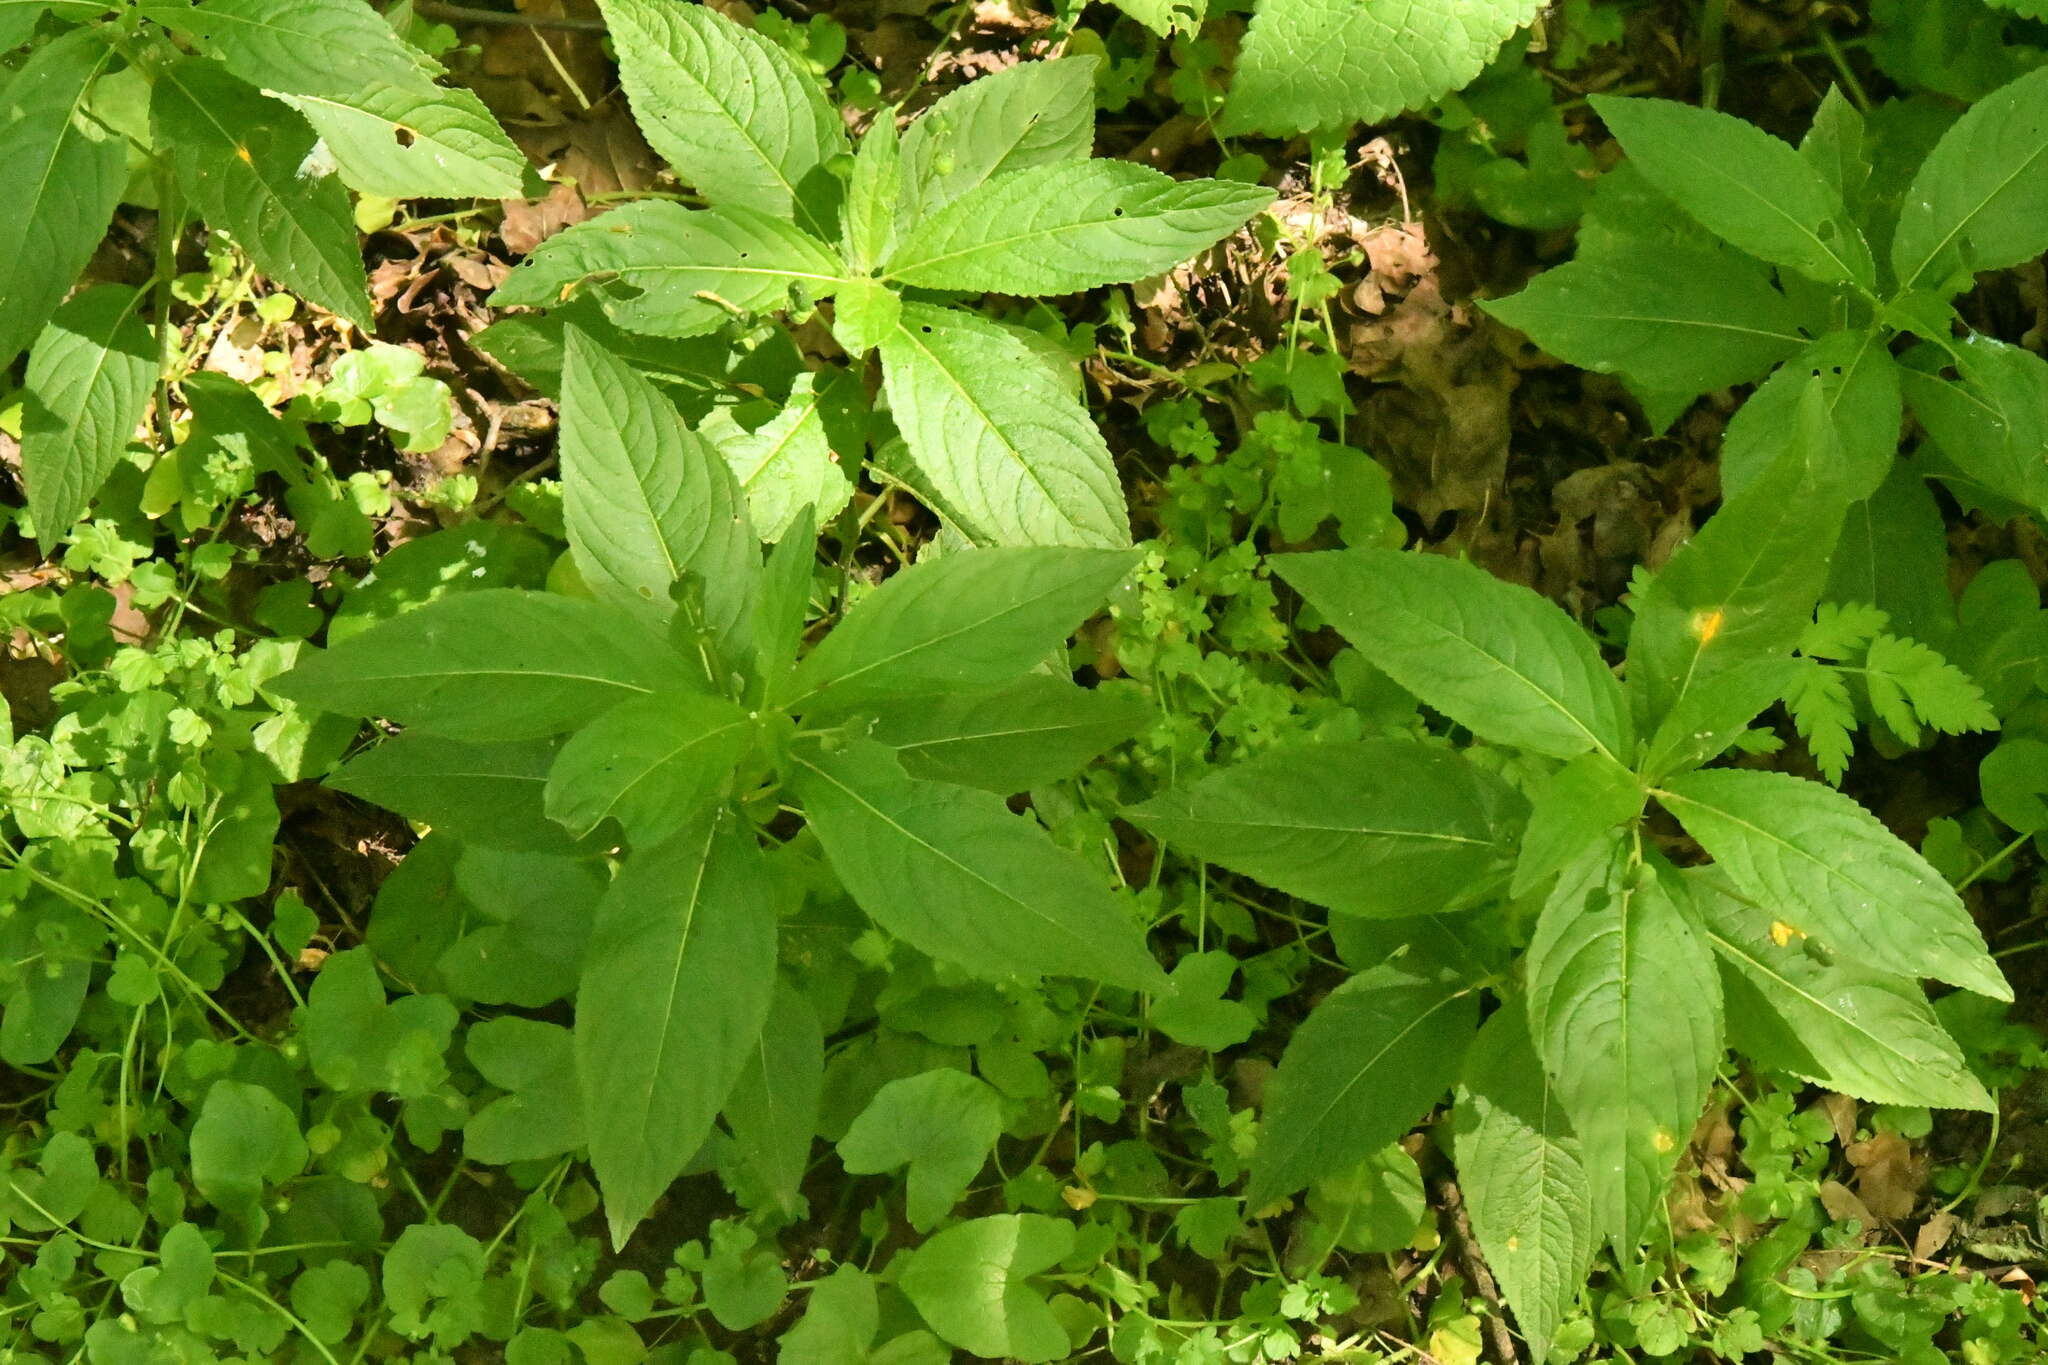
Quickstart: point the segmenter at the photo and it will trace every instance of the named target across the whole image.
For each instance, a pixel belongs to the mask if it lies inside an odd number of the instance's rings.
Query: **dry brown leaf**
[[[1871,1138],[1845,1147],[1844,1155],[1855,1171],[1856,1191],[1873,1213],[1884,1219],[1903,1219],[1912,1212],[1926,1177],[1926,1162],[1907,1141],[1894,1133],[1879,1133]]]

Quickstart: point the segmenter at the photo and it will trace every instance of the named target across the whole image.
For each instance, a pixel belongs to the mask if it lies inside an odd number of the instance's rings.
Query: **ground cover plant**
[[[7,1362],[498,1360],[533,1365],[1026,1361],[2023,1361],[2040,1355],[2048,1218],[2042,853],[2048,852],[2048,498],[2048,14],[2021,0],[1805,5],[1713,0],[989,4],[2,0],[0,494],[0,1351]]]

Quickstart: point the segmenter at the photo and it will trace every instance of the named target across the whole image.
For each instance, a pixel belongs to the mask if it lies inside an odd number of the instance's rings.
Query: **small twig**
[[[512,27],[545,28],[580,32],[603,33],[608,30],[602,19],[561,16],[541,16],[485,9],[466,5],[442,3],[437,0],[415,0],[415,12],[424,18],[451,24],[463,23]]]
[[[1458,1186],[1448,1178],[1432,1181],[1437,1201],[1452,1224],[1455,1258],[1460,1270],[1472,1283],[1488,1309],[1482,1320],[1491,1355],[1497,1365],[1522,1365],[1522,1356],[1508,1324],[1507,1315],[1496,1281],[1483,1259]]]

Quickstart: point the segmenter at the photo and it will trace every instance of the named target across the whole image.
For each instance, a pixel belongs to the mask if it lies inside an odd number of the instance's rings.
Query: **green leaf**
[[[1253,14],[1219,131],[1227,136],[1253,132],[1284,134],[1383,122],[1407,110],[1422,108],[1477,78],[1514,30],[1536,19],[1539,0],[1265,0]]]
[[[1919,169],[1905,195],[1890,255],[1901,289],[1936,288],[1954,294],[1968,287],[1970,275],[2017,264],[2048,251],[2048,129],[2041,112],[2048,104],[2048,69],[2036,70],[1978,100],[1947,131]]]
[[[1979,764],[1979,786],[1984,807],[1992,816],[2021,834],[2034,834],[2048,828],[2048,803],[2041,798],[2048,792],[2048,742],[2027,737],[2007,737]]]
[[[1329,1171],[1353,1165],[1406,1132],[1440,1097],[1453,1080],[1478,1024],[1478,994],[1453,975],[1392,961],[1352,977],[1323,999],[1294,1031],[1268,1087],[1260,1141],[1247,1194],[1247,1209],[1256,1213]]]
[[[1862,113],[1837,85],[1831,86],[1815,113],[1808,132],[1797,147],[1800,155],[1852,210],[1859,207],[1872,174],[1867,123]]]
[[[1653,245],[1627,245],[1544,272],[1519,294],[1480,306],[1562,361],[1601,373],[1617,373],[1646,388],[1689,398],[1709,390],[1756,379],[1807,344],[1795,306],[1773,286],[1766,267],[1728,252],[1661,243]]]
[[[895,244],[899,205],[904,193],[903,172],[896,109],[887,106],[878,112],[860,145],[849,183],[842,226],[841,249],[855,272],[865,275],[872,272],[891,252]]]
[[[478,98],[470,92],[424,84],[370,85],[339,93],[270,91],[306,118],[321,137],[342,179],[360,192],[392,198],[519,198],[528,163]]]
[[[470,1160],[495,1165],[541,1159],[580,1148],[586,1142],[571,1032],[557,1025],[513,1016],[504,1016],[472,1024],[464,1038],[467,1058],[485,1080],[506,1093],[479,1110],[464,1124],[464,1155]]]
[[[5,84],[0,113],[0,198],[10,207],[0,218],[0,364],[7,364],[41,332],[97,248],[128,179],[122,143],[83,113],[94,82],[115,58],[114,49],[92,29],[76,29],[41,46]]]
[[[360,246],[347,191],[333,178],[304,176],[300,172],[317,138],[309,126],[209,62],[191,60],[167,65],[157,77],[151,107],[155,140],[168,152],[179,183],[198,215],[210,226],[228,233],[263,273],[302,297],[343,317],[367,334],[374,328]]]
[[[463,1229],[447,1223],[416,1223],[406,1226],[384,1254],[380,1280],[391,1329],[413,1342],[432,1338],[445,1351],[465,1340],[483,1326],[483,1297],[486,1256],[484,1246]]]
[[[1090,760],[1132,736],[1156,713],[1153,705],[1135,683],[1110,683],[1087,689],[1050,675],[1034,674],[994,690],[949,691],[886,710],[869,735],[892,748],[913,777],[956,783],[1009,794],[1063,780],[1079,772]]]
[[[1049,61],[1024,62],[975,80],[943,96],[910,125],[902,137],[903,221],[911,224],[1003,173],[1040,165],[1087,158],[1093,144],[1097,57],[1071,56]]]
[[[830,1275],[810,1283],[803,1318],[783,1334],[777,1344],[776,1365],[865,1365],[872,1359],[868,1349],[880,1324],[879,1306],[875,1278],[851,1265],[842,1265]]]
[[[716,206],[739,206],[796,222],[819,238],[832,238],[832,194],[822,167],[848,150],[842,122],[816,81],[786,49],[705,6],[667,3],[663,0],[600,0],[635,120],[655,151]]]
[[[325,1087],[342,1094],[391,1093],[405,1099],[421,1099],[431,1094],[448,1079],[444,1057],[458,1018],[452,1002],[440,995],[405,995],[389,1003],[370,949],[358,948],[333,954],[324,961],[298,1017],[305,1056],[315,1076]]]
[[[564,512],[572,552],[585,582],[602,594],[649,606],[666,618],[674,609],[670,589],[692,574],[701,587],[706,616],[716,632],[730,640],[748,618],[759,575],[760,551],[738,486],[726,461],[706,441],[685,426],[673,406],[652,384],[578,332],[570,332],[563,378],[562,447]]]
[[[444,597],[380,623],[329,649],[307,655],[292,671],[270,682],[269,690],[302,704],[347,715],[388,718],[426,733],[477,741],[526,739],[575,729],[619,702],[663,691],[691,689],[694,674],[642,617],[603,603],[515,589],[489,589]]]
[[[1593,106],[1645,178],[1703,226],[1741,250],[1824,283],[1848,283],[1868,288],[1875,284],[1875,265],[1868,245],[1848,215],[1840,192],[1790,146],[1743,119],[1670,100],[1594,95]]]
[[[1026,1278],[1055,1266],[1073,1250],[1077,1236],[1070,1222],[1027,1213],[978,1218],[958,1224],[929,1238],[906,1255],[898,1283],[925,1320],[942,1339],[979,1357],[1031,1363],[1066,1359],[1070,1351],[1070,1338],[1042,1294]]]
[[[816,391],[816,375],[808,371],[797,377],[780,412],[751,432],[737,425],[726,408],[715,409],[699,429],[725,459],[746,498],[753,527],[763,541],[781,542],[804,507],[812,508],[813,523],[828,523],[845,508],[853,496],[854,479],[831,444],[826,423],[827,402],[833,385],[828,381],[826,395]],[[850,452],[857,466],[859,451]]]
[[[139,291],[120,285],[99,285],[79,293],[55,312],[31,351],[24,390],[21,438],[22,471],[38,539],[45,556],[86,510],[123,455],[148,406],[157,372],[156,342],[149,328],[135,315]]]
[[[1058,162],[1011,171],[973,188],[913,228],[886,263],[884,275],[909,286],[1026,295],[1071,293],[1106,284],[1128,282],[1167,271],[1235,231],[1273,199],[1265,188],[1218,180],[1179,181],[1136,163],[1105,159]]]
[[[1260,1025],[1259,1013],[1244,1003],[1225,998],[1240,966],[1238,959],[1226,950],[1212,950],[1184,955],[1169,975],[1174,992],[1154,1002],[1148,1016],[1150,1024],[1176,1042],[1215,1053],[1245,1042]]]
[[[1544,1359],[1559,1325],[1569,1316],[1589,1272],[1594,1248],[1591,1193],[1578,1141],[1530,1041],[1526,1010],[1513,1003],[1490,1016],[1469,1052],[1454,1108],[1453,1145],[1459,1183],[1480,1248],[1514,1312],[1533,1359]]]
[[[1272,567],[1370,662],[1433,708],[1483,738],[1564,759],[1591,750],[1618,760],[1630,750],[1633,729],[1622,692],[1588,634],[1554,605],[1526,588],[1499,580],[1471,564],[1425,553],[1362,549],[1275,557]]]
[[[1902,409],[1900,368],[1886,347],[1886,334],[1874,330],[1833,332],[1810,345],[1761,384],[1727,424],[1720,457],[1724,498],[1746,491],[1800,436],[1801,404],[1810,383],[1818,381],[1827,422],[1836,434],[1841,467],[1834,472],[1845,496],[1857,500],[1874,494],[1892,469],[1898,454]]]
[[[1940,733],[1952,735],[1998,728],[1998,721],[1980,689],[1971,679],[1925,644],[1884,633],[1873,640],[1865,660],[1864,680],[1875,712],[1903,741],[1917,745],[1922,724]]]
[[[724,698],[692,693],[665,693],[617,705],[569,739],[549,772],[546,795],[546,813],[581,838],[609,819],[616,819],[633,848],[644,848],[662,841],[696,818],[731,784],[734,768],[753,745],[757,723],[749,713]]]
[[[239,1211],[255,1206],[266,1187],[286,1181],[303,1170],[310,1153],[291,1110],[269,1089],[240,1080],[216,1080],[208,1090],[192,1129],[190,1141],[190,1175],[195,1190],[218,1208]]]
[[[1013,815],[995,794],[907,778],[888,748],[857,739],[835,754],[812,750],[796,756],[797,782],[810,823],[850,895],[884,929],[923,952],[988,977],[1047,975],[1079,976],[1129,988],[1158,990],[1166,981],[1129,912],[1105,887],[1106,873],[1057,845],[1030,819]]]
[[[195,8],[162,4],[147,5],[147,15],[186,35],[203,39],[208,50],[248,84],[290,91],[344,88],[380,82],[427,81],[442,73],[441,64],[404,42],[394,28],[363,0],[295,0],[285,5],[263,0],[206,0]]]
[[[1298,744],[1274,750],[1123,811],[1124,817],[1174,848],[1342,913],[1381,916],[1433,913],[1468,907],[1504,878],[1524,804],[1505,784],[1451,752],[1403,740]]]
[[[1837,467],[1833,429],[1826,424],[1821,388],[1811,383],[1801,406],[1799,436],[1794,445],[1741,494],[1733,498],[1657,572],[1648,589],[1637,595],[1627,658],[1629,686],[1643,720],[1661,720],[1693,688],[1721,671],[1789,653],[1811,621],[1847,505],[1843,492],[1828,473]]]
[[[939,509],[972,541],[1005,544],[1058,544],[1119,547],[1130,543],[1124,494],[1102,435],[1037,353],[1007,329],[971,313],[906,302],[898,328],[881,345],[888,402],[917,467],[942,503]]]
[[[728,813],[705,814],[669,843],[632,853],[602,900],[577,997],[575,1044],[590,1151],[614,1246],[619,1248],[702,1144],[760,1037],[775,986],[776,909],[773,884],[752,838]]]
[[[318,1341],[331,1345],[344,1340],[352,1331],[357,1315],[372,1293],[368,1272],[353,1262],[337,1258],[303,1269],[293,1277],[290,1292],[291,1308],[307,1326],[309,1334]]]
[[[910,695],[995,686],[1015,680],[1052,654],[1098,609],[1137,561],[1132,551],[1013,547],[948,554],[914,564],[865,597],[803,661],[788,684],[788,706],[804,712],[842,711]]]
[[[1950,380],[1909,370],[1905,372],[1906,388],[1914,413],[1939,451],[1967,480],[2043,515],[2048,515],[2048,466],[2039,453],[2048,446],[2048,361],[2026,349],[1975,334],[1951,345],[1959,378]]]
[[[724,1115],[743,1163],[764,1183],[784,1213],[793,1215],[801,1209],[801,1187],[808,1165],[811,1141],[817,1130],[824,1075],[824,1037],[816,1011],[802,993],[785,982],[777,982],[766,1021],[725,1104]]]
[[[2012,995],[1962,902],[1937,871],[1856,802],[1821,785],[1781,773],[1716,768],[1666,779],[1656,795],[1721,867],[1739,891],[1800,933],[1809,934],[1833,951],[1881,971],[1937,978],[2004,1001]]]
[[[362,192],[392,197],[516,197],[521,194],[526,160],[474,94],[433,84],[440,65],[403,42],[379,14],[358,0],[304,0],[281,6],[262,0],[210,0],[193,10],[152,7],[152,16],[199,38],[235,77],[296,108],[320,135],[343,179]]]
[[[790,527],[769,554],[762,575],[751,630],[753,640],[752,679],[745,695],[751,704],[775,687],[779,687],[795,663],[809,619],[814,572],[819,560],[815,516],[811,507],[799,508]]]
[[[467,910],[458,936],[433,959],[432,974],[447,992],[468,1004],[505,1004],[536,1010],[572,995],[575,989],[606,880],[597,864],[573,854],[555,853],[537,841],[518,844],[504,838],[466,843],[453,869],[454,886]],[[379,917],[387,910],[380,892]]]
[[[164,1234],[159,1246],[157,1263],[134,1270],[120,1280],[123,1299],[143,1321],[156,1324],[183,1323],[186,1308],[207,1293],[216,1278],[214,1252],[197,1225],[181,1221]]]
[[[422,734],[405,734],[388,739],[358,755],[325,780],[330,787],[472,842],[518,847],[561,848],[568,842],[560,827],[546,818],[543,804],[548,772],[559,750],[547,739],[471,743]]]
[[[1001,1101],[992,1086],[962,1071],[944,1068],[889,1082],[878,1090],[836,1145],[842,1165],[850,1175],[877,1174],[908,1165],[906,1214],[914,1230],[928,1232],[947,1216],[985,1165],[1004,1127]]]
[[[1778,943],[1771,913],[1739,897],[1718,872],[1702,872],[1689,879],[1709,940],[1722,962],[1731,1044],[1765,1068],[1788,1072],[1830,1090],[1877,1103],[1990,1111],[1994,1103],[1965,1063],[1960,1049],[1942,1028],[1917,981],[1811,953],[1802,939],[1789,933]]]
[[[1697,768],[1719,756],[1742,735],[1754,719],[1794,687],[1802,669],[1798,661],[1784,658],[1763,658],[1735,664],[1725,669],[1706,673],[1677,698],[1648,744],[1639,770],[1646,782],[1656,782],[1667,774]]]
[[[1582,1146],[1596,1229],[1622,1256],[1631,1253],[1661,1204],[1670,1176],[1704,1105],[1722,1050],[1722,1007],[1711,959],[1656,868],[1633,861],[1631,841],[1618,839],[1584,856],[1564,873],[1537,920],[1526,959],[1530,1035]]]
[[[900,294],[892,287],[878,280],[863,277],[845,281],[837,291],[832,318],[832,335],[851,356],[863,356],[883,344],[901,323],[903,302]]]
[[[1531,816],[1516,860],[1510,894],[1517,899],[1531,893],[1593,848],[1610,844],[1615,827],[1634,820],[1642,811],[1646,793],[1632,772],[1596,753],[1576,758],[1554,773],[1531,794]]]
[[[815,295],[829,294],[846,270],[828,246],[781,219],[740,205],[698,211],[658,199],[628,204],[568,228],[543,241],[491,296],[493,306],[557,307],[580,295],[593,296],[613,323],[632,332],[687,338],[715,331],[736,315],[771,311],[789,306],[792,286]]]

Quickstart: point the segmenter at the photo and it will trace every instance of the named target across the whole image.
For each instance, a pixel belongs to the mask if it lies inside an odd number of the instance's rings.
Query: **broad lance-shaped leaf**
[[[1486,1263],[1497,1278],[1536,1360],[1545,1358],[1554,1332],[1571,1310],[1589,1270],[1595,1243],[1590,1190],[1578,1141],[1529,1039],[1526,1010],[1516,1001],[1490,1015],[1468,1054],[1454,1109],[1453,1144],[1459,1185]]]
[[[0,365],[7,364],[40,333],[98,246],[128,178],[121,141],[82,113],[92,83],[115,59],[114,49],[94,29],[80,28],[42,45],[0,89],[0,193],[7,209],[0,216]]]
[[[558,746],[547,738],[499,742],[469,742],[409,731],[366,749],[324,780],[328,786],[474,844],[544,851],[568,848],[571,842],[560,826],[547,819],[543,804],[546,778]]]
[[[380,82],[429,81],[444,72],[439,62],[405,42],[384,18],[362,0],[296,0],[284,6],[266,0],[206,0],[197,6],[150,4],[143,7],[148,16],[190,37],[201,39],[209,51],[244,81],[284,90],[337,89]]]
[[[2038,513],[2048,513],[2048,462],[2041,453],[2048,448],[2048,361],[2024,348],[1974,334],[1951,345],[1958,373],[1956,381],[1910,370],[1904,376],[1914,413],[1938,451],[1967,480]]]
[[[900,204],[904,193],[900,137],[894,112],[886,111],[870,127],[859,146],[849,179],[842,216],[840,250],[855,272],[866,277],[889,256],[896,242]]]
[[[824,1075],[824,1038],[816,1012],[804,995],[786,981],[778,981],[765,1025],[724,1105],[724,1118],[733,1135],[739,1158],[767,1187],[785,1213],[797,1212],[812,1139],[816,1132]]]
[[[585,581],[600,594],[644,605],[665,618],[675,610],[670,590],[689,573],[697,577],[709,623],[728,643],[743,632],[759,577],[760,547],[749,525],[744,500],[724,459],[682,421],[673,404],[648,381],[578,331],[569,332],[563,382],[561,452],[565,519],[572,553]]]
[[[1019,792],[1073,776],[1095,757],[1136,734],[1157,712],[1139,685],[1123,681],[1084,689],[1063,678],[1035,673],[999,689],[942,693],[885,709],[869,735],[892,748],[911,776],[968,785],[1003,794]]]
[[[344,317],[366,333],[373,329],[364,267],[349,197],[337,179],[300,174],[317,138],[311,128],[211,62],[190,60],[167,65],[158,75],[150,104],[158,144],[167,149],[181,187],[204,222],[228,233],[263,273],[311,302]]]
[[[1028,547],[1013,547],[952,553],[918,563],[894,576],[861,601],[804,660],[788,683],[784,703],[801,711],[843,710],[901,696],[989,686],[1013,681],[1041,662],[1099,609],[1136,562],[1136,552]]]
[[[1253,132],[1283,134],[1382,122],[1406,110],[1421,108],[1474,80],[1507,38],[1538,15],[1540,0],[1263,0],[1251,21],[1219,131],[1228,136]]]
[[[1627,756],[1632,740],[1631,720],[1621,690],[1586,631],[1532,590],[1496,579],[1473,565],[1441,556],[1392,550],[1346,550],[1282,556],[1272,561],[1275,570],[1369,661],[1430,706],[1483,738],[1564,759],[1592,750],[1618,760]]]
[[[607,819],[616,819],[634,848],[646,848],[676,833],[716,799],[753,741],[756,725],[751,715],[726,699],[706,694],[663,693],[620,704],[581,729],[565,744],[548,777],[546,813],[578,836],[587,834]]]
[[[1876,970],[1945,981],[2005,1001],[2013,996],[1958,895],[1933,867],[1853,800],[1822,785],[1782,773],[1713,768],[1666,779],[1655,795],[1714,859],[1737,889],[1794,931],[1809,935],[1828,949]]]
[[[760,1038],[775,986],[776,886],[752,838],[729,813],[716,812],[701,817],[668,844],[632,853],[601,902],[577,996],[575,1047],[591,1156],[615,1248],[623,1242],[710,1134],[712,1124]]]
[[[828,382],[826,395],[817,392],[815,374],[807,371],[797,377],[780,412],[751,432],[739,426],[726,408],[715,408],[700,426],[700,433],[724,456],[747,499],[752,526],[764,541],[779,542],[789,532],[803,509],[810,508],[812,524],[831,522],[853,497],[854,480],[832,447],[825,414],[833,385]]]
[[[1526,807],[1511,787],[1450,751],[1404,740],[1297,745],[1275,750],[1124,811],[1125,817],[1169,845],[1335,911],[1368,915],[1413,915],[1467,908],[1477,893],[1502,881]]]
[[[1526,958],[1530,1034],[1580,1143],[1591,1192],[1595,1230],[1624,1255],[1632,1252],[1659,1206],[1677,1160],[1701,1112],[1722,1048],[1722,1009],[1711,953],[1693,931],[1662,873],[1632,860],[1628,841],[1616,840],[1567,869],[1539,916]]]
[[[1481,303],[1487,312],[1525,333],[1549,354],[1585,369],[1619,374],[1650,389],[1689,396],[1758,378],[1806,344],[1796,308],[1772,283],[1766,268],[1730,252],[1660,243],[1622,247],[1546,271],[1515,296]]]
[[[1074,545],[1120,547],[1130,542],[1125,499],[1110,454],[1096,425],[1037,354],[1008,330],[972,313],[906,302],[897,329],[881,345],[888,402],[918,470],[941,502],[939,509],[976,543]]]
[[[378,13],[358,0],[308,0],[280,6],[268,0],[210,0],[194,9],[150,6],[150,16],[198,39],[237,78],[291,104],[316,128],[343,179],[361,191],[393,197],[513,197],[520,193],[526,161],[474,93],[433,84],[441,65],[403,42]]]
[[[1875,494],[1897,461],[1902,414],[1901,368],[1887,349],[1887,333],[1874,329],[1830,333],[1782,366],[1751,394],[1727,425],[1720,454],[1723,500],[1745,491],[1800,435],[1802,401],[1811,383],[1818,380],[1825,417],[1837,440],[1823,453],[1839,456],[1839,469],[1834,472],[1846,498],[1859,499]]]
[[[1095,56],[1071,56],[1048,61],[1025,62],[977,79],[941,97],[903,132],[900,149],[902,185],[901,223],[909,225],[996,176],[1028,167],[1088,157],[1093,141]]]
[[[1350,978],[1321,1001],[1294,1031],[1267,1089],[1260,1144],[1254,1159],[1245,1207],[1254,1214],[1327,1173],[1352,1167],[1411,1128],[1453,1083],[1477,1025],[1478,993],[1452,974],[1392,960]]]
[[[1952,293],[1968,287],[1968,275],[2021,263],[2048,250],[2048,118],[2048,69],[2035,70],[1978,101],[1953,124],[1921,166],[1906,194],[1892,245],[1892,266],[1902,289],[1944,289]]]
[[[364,86],[344,93],[271,91],[314,125],[343,180],[360,192],[392,198],[512,198],[521,195],[527,162],[479,99],[472,92],[424,83]]]
[[[403,613],[309,657],[267,686],[277,694],[319,709],[363,717],[382,717],[454,739],[516,740],[573,730],[616,703],[663,690],[689,690],[699,677],[643,616],[603,603],[514,589],[488,589],[445,597]]]
[[[1001,798],[987,792],[908,778],[889,749],[868,740],[851,740],[837,753],[810,748],[796,755],[797,783],[807,817],[850,896],[884,929],[923,952],[992,978],[1044,975],[1077,976],[1135,989],[1160,990],[1167,983],[1128,910],[1107,890],[1103,873],[1076,854],[1057,846],[1034,821],[1010,813]]]
[[[1230,234],[1273,199],[1270,190],[1221,180],[1178,182],[1154,170],[1128,162],[1105,159],[1055,163],[1011,171],[976,187],[919,224],[900,244],[885,266],[885,276],[911,286],[1031,295],[1075,292],[1103,284],[1127,282],[1167,271]]]
[[[1726,114],[1673,101],[1595,95],[1592,105],[1645,177],[1704,227],[1742,250],[1825,283],[1853,283],[1867,288],[1875,284],[1875,267],[1868,244],[1850,220],[1840,193],[1792,147],[1752,124]]]
[[[834,253],[821,242],[778,218],[740,205],[697,211],[659,200],[631,203],[569,228],[543,241],[491,296],[494,306],[556,307],[583,293],[595,297],[612,322],[632,332],[684,338],[712,332],[739,313],[765,312],[788,305],[791,287],[800,284],[816,296],[828,295],[846,270]]]
[[[1995,1106],[1981,1083],[1970,1071],[1956,1042],[1943,1030],[1917,980],[1811,952],[1801,936],[1786,934],[1770,912],[1737,896],[1720,871],[1703,869],[1688,878],[1711,944],[1721,960],[1731,1045],[1764,1067],[1788,1072],[1825,1088],[1871,1102],[1988,1111]]]
[[[57,311],[36,342],[29,359],[21,420],[21,461],[31,514],[45,555],[85,511],[122,456],[146,410],[158,367],[154,335],[136,314],[139,291],[120,285],[99,285],[78,294]]]
[[[736,205],[794,221],[818,237],[830,237],[834,189],[822,167],[848,150],[843,124],[817,82],[788,50],[706,6],[658,0],[600,0],[634,118],[653,149],[715,206]]]
[[[1825,394],[1817,380],[1809,382],[1790,445],[1744,492],[1733,498],[1657,572],[1649,588],[1638,596],[1627,656],[1629,687],[1644,725],[1662,720],[1689,690],[1722,671],[1791,653],[1827,583],[1827,572],[1848,502],[1839,478],[1839,443],[1825,413]]]

